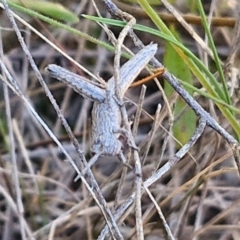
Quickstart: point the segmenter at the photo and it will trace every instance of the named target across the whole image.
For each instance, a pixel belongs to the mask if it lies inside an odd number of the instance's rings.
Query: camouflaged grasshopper
[[[120,107],[115,95],[115,81],[114,76],[109,80],[104,88],[98,86],[87,79],[58,66],[51,64],[46,69],[48,75],[65,83],[71,87],[77,92],[84,97],[94,101],[94,104],[92,112],[92,131],[93,145],[91,150],[98,156],[102,155],[117,156],[123,161],[123,143],[120,139],[121,135],[126,137],[126,131],[122,126],[122,119]],[[157,44],[149,44],[141,50],[121,67],[119,71],[120,77],[119,89],[120,97],[123,97],[128,88],[140,72],[148,63],[155,54],[157,50]]]

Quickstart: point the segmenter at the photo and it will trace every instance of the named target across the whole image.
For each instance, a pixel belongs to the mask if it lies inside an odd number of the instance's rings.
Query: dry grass
[[[1,84],[1,95],[0,110],[1,114],[0,171],[0,238],[5,240],[22,238],[33,239],[96,239],[106,223],[102,213],[86,187],[81,180],[74,182],[76,172],[65,158],[62,152],[32,115],[21,99]],[[141,200],[143,228],[145,239],[168,239],[160,216],[162,211],[171,230],[176,239],[219,239],[223,240],[240,239],[239,214],[240,195],[239,180],[231,150],[226,142],[210,128],[206,128],[200,139],[182,160],[156,182],[144,190]],[[26,32],[24,36],[32,55],[49,88],[78,140],[87,160],[91,157],[90,146],[91,148],[90,125],[92,102],[84,99],[65,85],[47,77],[43,70],[49,63],[55,63],[81,75],[86,75],[48,45],[33,34]],[[167,109],[162,108],[160,118],[147,155],[145,154],[158,102],[164,105],[162,94],[153,82],[148,82],[140,122],[135,140],[141,157],[146,157],[142,164],[143,180],[147,180],[177,152],[176,144],[170,131],[171,126]],[[14,45],[5,47],[6,39],[14,38],[12,31],[2,31],[2,39],[4,51],[4,62],[21,88],[24,95],[53,132],[79,168],[81,167],[79,156],[61,124],[59,119],[28,63],[27,59],[22,50]],[[105,80],[113,75],[113,53],[66,32],[33,20],[29,20],[48,38],[60,44],[64,51],[94,74],[98,74]],[[109,208],[114,212],[114,200],[121,181],[122,192],[118,203],[120,207],[135,190],[134,185],[135,174],[128,169],[125,178],[120,179],[125,167],[116,158],[102,156],[92,168],[93,173]],[[118,222],[118,226],[125,239],[136,239],[134,203],[130,205]],[[232,29],[215,28],[213,34],[217,45],[222,52],[218,52],[222,59],[226,60],[230,44]],[[107,42],[107,37],[99,26],[90,21],[82,19],[75,27]],[[228,124],[219,113],[209,106],[209,100],[197,97],[198,102],[213,114],[218,114],[218,122],[226,129],[230,131]],[[96,15],[91,1],[82,1],[74,7],[82,14]],[[157,59],[162,59],[165,45],[149,35],[139,34],[141,39],[145,44],[156,40],[160,45]],[[129,89],[126,95],[133,103],[138,103],[141,87]],[[133,119],[137,109],[136,104],[127,105],[129,119]],[[9,26],[8,18],[1,12],[1,27]],[[131,50],[136,50],[128,38],[126,44]],[[183,38],[188,42],[193,40],[182,32]],[[142,20],[142,24],[151,25],[148,20]],[[107,11],[100,6],[103,15]],[[197,54],[196,46],[191,50]],[[116,34],[120,29],[112,29]],[[175,98],[169,104],[173,106]],[[12,138],[7,134],[12,131]],[[199,31],[197,25],[194,30]],[[144,71],[141,77],[147,74]],[[229,10],[229,15],[234,14]],[[25,29],[20,24],[20,29]]]

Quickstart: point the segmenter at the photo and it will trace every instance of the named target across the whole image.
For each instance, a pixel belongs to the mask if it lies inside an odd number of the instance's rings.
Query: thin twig
[[[132,147],[134,152],[133,153],[135,165],[135,185],[136,197],[135,201],[136,206],[135,206],[137,239],[142,240],[144,239],[143,228],[142,218],[141,197],[142,175],[141,163],[140,160],[138,152],[131,132],[130,125],[128,121],[127,112],[125,106],[122,103],[121,109],[122,116],[124,124],[125,127],[128,132],[128,141],[130,141]],[[129,20],[123,29],[120,33],[115,47],[114,70],[114,77],[116,82],[115,87],[115,89],[116,95],[121,104],[123,101],[122,96],[123,95],[119,92],[121,81],[119,71],[120,67],[121,47],[125,38],[127,35],[129,31],[136,22],[136,19],[134,18],[130,15],[126,13],[122,12],[122,17],[124,18],[125,16]]]
[[[13,171],[12,179],[13,181],[16,195],[17,209],[19,218],[21,235],[22,239],[26,239],[26,231],[28,235],[28,237],[32,238],[32,236],[31,232],[27,231],[25,230],[27,230],[24,225],[24,209],[22,199],[22,194],[19,179],[17,166],[18,166],[16,158],[16,151],[15,142],[13,134],[13,128],[12,123],[10,106],[9,97],[9,92],[6,84],[3,84],[4,94],[4,98],[6,106],[6,114],[7,118],[8,128],[10,143],[11,148],[10,149],[11,158]]]
[[[19,144],[19,147],[22,153],[23,157],[25,160],[26,165],[30,174],[30,175],[34,176],[35,175],[33,166],[29,157],[28,152],[24,144],[24,140],[22,135],[21,134],[19,130],[19,127],[16,120],[13,120],[13,129]],[[33,178],[34,188],[35,188],[35,192],[39,194],[39,191],[38,184],[35,178]]]
[[[140,117],[142,112],[143,104],[146,92],[147,87],[144,85],[142,85],[142,86],[138,102],[137,107],[137,109],[134,120],[132,132],[133,137],[136,137],[137,131],[139,125]]]
[[[171,230],[164,216],[160,207],[154,198],[152,194],[148,188],[144,186],[144,188],[152,202],[157,210],[158,213],[160,218],[161,219],[165,229],[168,235],[168,238],[172,240],[176,240],[175,239]]]
[[[189,25],[173,6],[167,1],[165,0],[161,0],[161,1],[167,9],[177,20],[185,29],[199,45],[204,51],[208,53],[208,54],[212,59],[214,58],[213,54],[211,50],[208,46],[203,40],[196,32],[191,25]]]
[[[145,149],[144,154],[142,158],[142,164],[144,165],[145,162],[149,152],[154,136],[157,129],[159,125],[159,120],[160,112],[162,107],[161,104],[158,104],[154,119],[154,121],[152,125],[152,128],[149,135],[147,143],[146,150]]]

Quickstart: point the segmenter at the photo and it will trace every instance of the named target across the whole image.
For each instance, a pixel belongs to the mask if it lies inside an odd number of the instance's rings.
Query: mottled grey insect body
[[[89,82],[89,80],[72,73],[67,70],[52,64],[46,68],[46,70],[50,76],[66,83],[84,97],[86,97],[94,101],[94,104],[92,112],[92,132],[93,142],[92,151],[98,155],[103,154],[103,155],[118,156],[122,155],[123,144],[120,140],[120,136],[126,135],[126,131],[121,126],[122,122],[121,109],[115,93],[116,82],[113,76],[106,85],[106,89],[101,88]],[[157,44],[151,44],[142,49],[138,53],[122,66],[119,71],[120,77],[120,81],[118,85],[119,94],[122,99],[126,91],[139,73],[146,65],[155,54],[157,50]]]
[[[96,153],[102,152],[102,154],[111,156],[115,156],[119,154],[122,148],[122,143],[119,139],[120,134],[121,130],[121,114],[120,109],[117,103],[113,98],[112,94],[108,93],[106,99],[103,103],[99,103],[95,102],[93,107],[92,114],[92,132],[93,144],[92,151]]]
[[[115,85],[116,83],[114,77],[113,77],[107,82],[106,99],[103,103],[99,103],[95,102],[92,112],[92,130],[93,144],[92,151],[96,153],[103,152],[101,153],[105,155],[116,156],[121,152],[123,148],[123,143],[119,139],[121,135],[124,135],[124,130],[121,126],[121,113],[119,105],[116,101],[115,90]],[[129,87],[132,82],[143,68],[155,54],[157,49],[157,44],[152,44],[147,46],[137,53],[134,57],[124,64],[120,70],[120,94],[122,98]]]

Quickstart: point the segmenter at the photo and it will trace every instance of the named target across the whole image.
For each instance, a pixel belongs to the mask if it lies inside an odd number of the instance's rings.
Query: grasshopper
[[[92,152],[96,153],[97,159],[100,155],[117,156],[123,161],[123,156],[122,152],[123,148],[123,143],[120,139],[121,135],[126,137],[126,131],[122,126],[122,119],[120,107],[115,94],[115,81],[114,77],[110,78],[104,87],[100,87],[87,79],[71,72],[59,66],[50,63],[46,69],[48,75],[65,83],[71,87],[77,92],[84,97],[94,101],[92,112],[92,137],[93,139]],[[119,69],[120,81],[118,85],[120,97],[122,98],[131,84],[140,72],[154,56],[157,50],[157,44],[150,44],[142,49]]]

